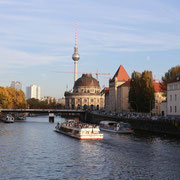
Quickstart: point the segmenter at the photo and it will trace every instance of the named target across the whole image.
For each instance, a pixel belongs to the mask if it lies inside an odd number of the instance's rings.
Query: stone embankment
[[[100,121],[109,120],[120,122],[121,121],[130,123],[133,129],[136,130],[146,131],[150,132],[168,134],[173,135],[180,136],[180,121],[178,120],[159,120],[141,119],[137,119],[125,118],[121,117],[104,115],[96,113],[87,113],[86,116],[87,117],[83,120],[82,121],[89,123],[99,124]]]

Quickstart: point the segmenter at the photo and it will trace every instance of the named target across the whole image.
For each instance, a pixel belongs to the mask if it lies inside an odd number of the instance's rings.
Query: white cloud
[[[23,1],[22,3],[22,1],[8,0],[0,0],[0,4],[2,5],[6,5],[13,6],[11,5],[15,6],[13,5],[22,6],[27,6],[31,4],[30,2],[26,1],[27,2]]]
[[[57,57],[51,56],[45,56],[37,54],[28,53],[23,51],[13,50],[2,48],[0,48],[0,52],[1,56],[0,60],[1,68],[10,68],[14,67],[18,68],[25,67],[41,65],[47,65],[54,62],[62,62],[67,63],[67,61],[65,61],[71,57],[67,56],[55,56]]]

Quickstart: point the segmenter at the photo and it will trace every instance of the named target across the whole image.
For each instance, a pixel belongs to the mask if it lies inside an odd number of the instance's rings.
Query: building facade
[[[109,88],[105,87],[101,92],[102,95],[103,93],[104,99],[104,110],[107,111],[109,110]]]
[[[31,85],[28,87],[26,87],[26,97],[27,99],[32,98],[39,99],[40,101],[40,87],[35,85]]]
[[[161,103],[166,100],[166,97],[164,96],[164,92],[162,92],[160,85],[160,83],[156,82],[154,82],[155,97],[155,106],[153,110],[152,108],[151,114],[156,115],[161,115],[162,113],[162,107]]]
[[[100,91],[100,87],[99,83],[96,79],[92,77],[92,74],[83,74],[81,78],[77,79],[77,80],[74,85],[73,90],[73,92],[67,91],[65,93],[65,107],[68,109],[90,109],[94,110],[96,109],[98,110],[104,108],[104,95],[102,95]]]
[[[125,112],[125,113],[130,111],[130,105],[128,101],[129,99],[129,94],[130,82],[129,80],[127,81],[121,85],[117,87],[117,112]]]
[[[127,73],[122,65],[120,65],[120,66],[112,79],[109,80],[109,91],[108,100],[105,101],[108,101],[108,111],[116,112],[117,110],[117,87],[121,85],[130,79],[129,75]]]
[[[128,81],[123,84],[119,86],[118,85],[117,92],[117,112],[129,112],[131,109],[129,102],[129,93],[130,85],[130,81]],[[155,107],[151,110],[151,114],[156,115],[161,115],[162,112],[161,107],[161,103],[166,100],[166,96],[165,98],[163,91],[162,93],[160,86],[160,83],[154,82],[155,98]]]
[[[21,82],[17,81],[12,81],[10,87],[11,87],[18,90],[22,90],[22,86]]]
[[[167,84],[167,115],[170,116],[180,116],[180,75],[176,77],[177,78]]]

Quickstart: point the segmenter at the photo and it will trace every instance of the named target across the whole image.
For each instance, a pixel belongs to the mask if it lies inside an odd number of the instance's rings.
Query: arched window
[[[92,111],[94,107],[91,103],[91,109]]]

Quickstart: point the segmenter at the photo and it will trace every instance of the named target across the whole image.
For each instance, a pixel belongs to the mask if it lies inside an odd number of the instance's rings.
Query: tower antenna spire
[[[77,23],[75,23],[75,47],[77,47]]]
[[[80,56],[78,52],[77,41],[77,22],[75,25],[75,41],[74,54],[73,53],[72,58],[74,61],[74,84],[77,79],[77,63],[80,58]]]

